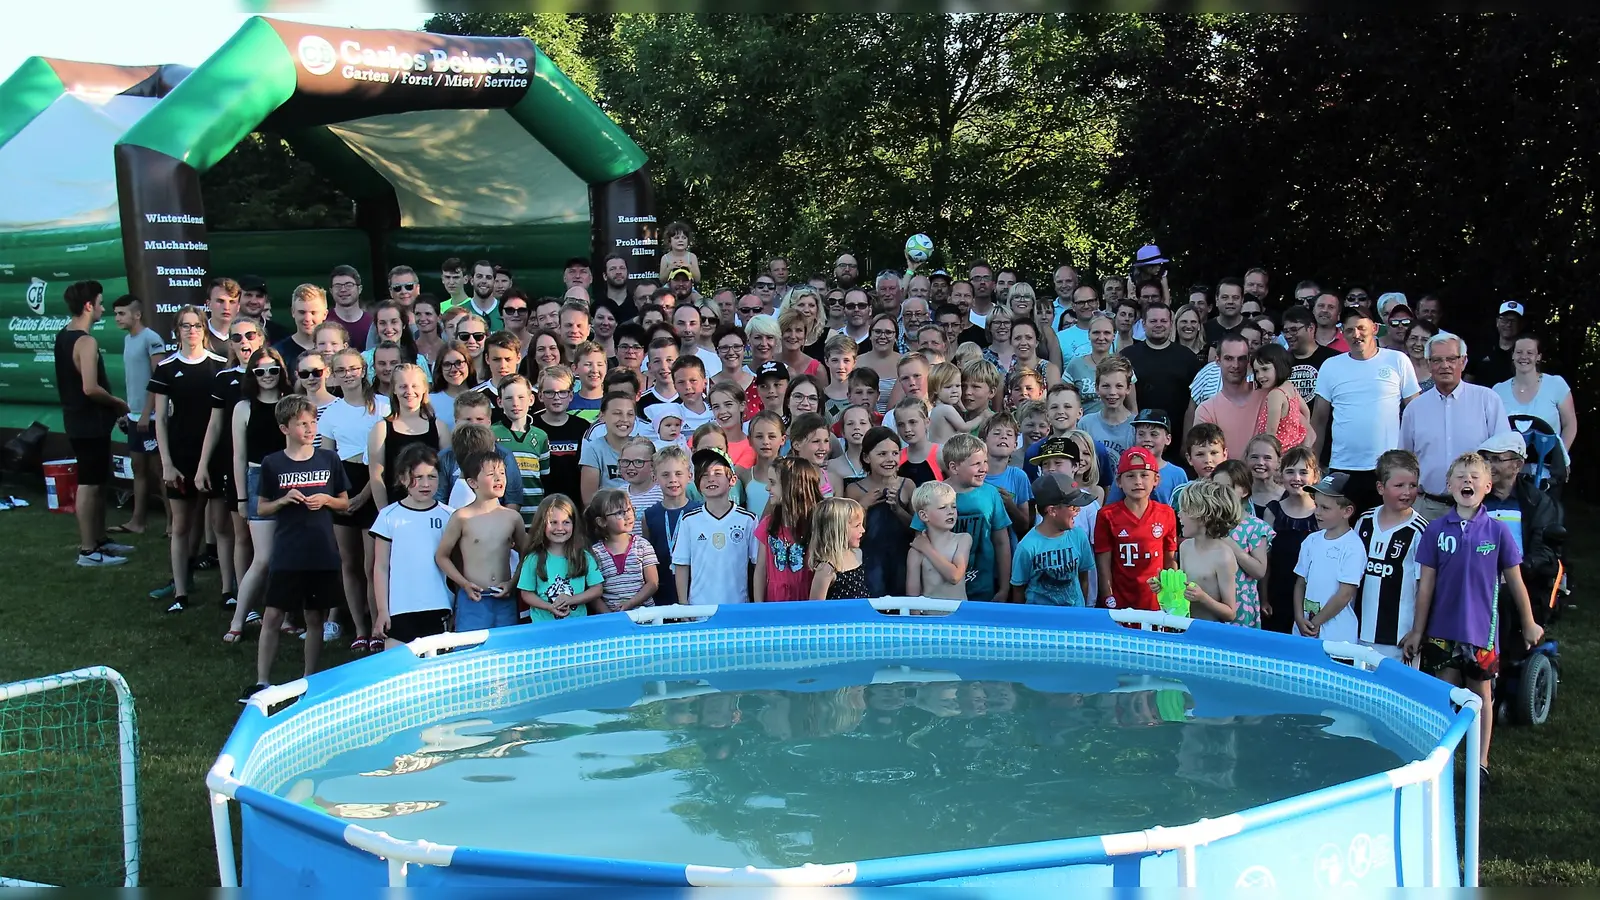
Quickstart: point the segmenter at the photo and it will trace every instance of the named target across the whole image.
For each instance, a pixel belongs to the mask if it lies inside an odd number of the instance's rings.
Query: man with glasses
[[[775,315],[777,307],[776,282],[771,276],[763,275],[757,277],[752,284],[751,292],[761,300],[762,308],[762,314]]]
[[[500,309],[504,322],[504,330],[516,336],[521,347],[521,355],[525,357],[531,351],[534,334],[531,327],[532,315],[530,304],[525,292],[518,288],[512,288],[501,302]]]
[[[637,319],[638,311],[646,304],[652,302],[653,295],[660,287],[659,282],[653,277],[646,278],[633,281],[630,290],[635,310],[634,315],[629,319]]]
[[[1428,340],[1426,356],[1434,385],[1406,406],[1402,415],[1399,446],[1416,454],[1420,464],[1420,495],[1414,507],[1430,521],[1444,514],[1455,505],[1448,493],[1447,475],[1450,464],[1461,454],[1474,451],[1493,436],[1511,430],[1501,396],[1488,387],[1462,381],[1467,352],[1465,341],[1452,333],[1441,331]],[[1516,437],[1519,447],[1523,439]]]
[[[1312,280],[1303,280],[1296,285],[1294,292],[1295,303],[1309,309],[1313,306],[1317,298],[1322,292],[1320,285]]]
[[[411,306],[420,293],[420,280],[413,268],[401,264],[391,269],[388,276],[388,287],[390,299],[401,306],[404,323],[411,326]],[[374,322],[368,333],[366,340],[367,346],[376,347],[378,340]]]
[[[1378,505],[1375,470],[1379,455],[1400,445],[1401,411],[1420,391],[1409,357],[1396,351],[1377,347],[1375,321],[1359,308],[1346,311],[1343,320],[1345,336],[1351,350],[1324,363],[1318,374],[1312,411],[1313,432],[1330,446],[1330,470],[1350,475],[1346,495],[1360,511]]]
[[[835,286],[848,291],[858,285],[860,277],[857,261],[853,255],[847,253],[839,255],[834,266],[834,280]]]
[[[615,353],[615,368],[625,369],[642,374],[646,354],[647,332],[635,322],[627,322],[618,326],[613,335],[613,342]]]
[[[212,279],[208,292],[207,344],[212,353],[224,359],[228,358],[229,334],[231,325],[240,309],[241,289],[239,283],[230,278],[221,277]]]
[[[1345,294],[1343,306],[1345,310],[1360,309],[1376,322],[1377,318],[1374,314],[1371,298],[1367,289],[1361,286],[1352,286]]]
[[[872,318],[872,302],[866,291],[858,287],[847,289],[844,300],[845,326],[839,331],[862,345],[867,342],[869,325]]]
[[[1058,332],[1057,336],[1060,346],[1064,363],[1088,354],[1093,350],[1089,337],[1089,327],[1092,319],[1100,310],[1100,303],[1093,286],[1085,284],[1078,287],[1073,293],[1074,324]]]
[[[935,324],[942,333],[946,348],[959,345],[961,334],[969,326],[969,321],[960,308],[954,302],[937,308],[935,315]]]
[[[615,310],[619,322],[631,320],[637,316],[637,308],[631,296],[627,258],[619,253],[613,252],[605,257],[603,271],[605,283],[605,296]]]
[[[466,306],[468,311],[484,319],[491,331],[498,330],[503,327],[496,290],[496,266],[487,260],[479,260],[473,264],[470,287],[471,296]]]
[[[1316,379],[1322,365],[1328,360],[1337,356],[1337,351],[1319,344],[1316,339],[1317,326],[1311,311],[1307,306],[1293,305],[1284,311],[1282,326],[1282,336],[1287,345],[1291,358],[1290,381],[1310,409],[1315,398]]]
[[[900,310],[900,321],[902,333],[902,342],[915,342],[921,330],[925,326],[932,324],[932,316],[927,301],[920,297],[912,296],[903,301]],[[906,352],[903,348],[901,352]]]
[[[267,343],[274,345],[291,335],[293,331],[292,326],[271,320],[271,304],[267,283],[260,276],[246,275],[239,280],[241,290],[239,315],[251,318],[261,324],[266,334]]]
[[[993,308],[995,282],[993,269],[986,261],[979,261],[973,265],[969,271],[969,279],[972,291],[972,299],[968,315],[972,324],[981,327],[986,326],[987,317]]]
[[[1139,318],[1135,323],[1131,333],[1134,340],[1144,340],[1146,336],[1144,315],[1151,307],[1159,305],[1165,306],[1165,290],[1160,281],[1148,278],[1136,283],[1135,294],[1139,307]]]

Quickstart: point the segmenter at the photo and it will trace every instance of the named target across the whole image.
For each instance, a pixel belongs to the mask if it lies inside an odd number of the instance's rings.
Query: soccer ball
[[[927,235],[918,233],[908,238],[905,245],[905,253],[912,261],[921,262],[927,261],[931,257],[934,248],[931,240]]]

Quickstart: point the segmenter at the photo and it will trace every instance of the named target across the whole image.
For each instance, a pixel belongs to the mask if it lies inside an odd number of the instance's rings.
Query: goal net
[[[131,693],[121,674],[107,667],[91,667],[71,672],[0,685],[0,885],[137,886],[139,853],[136,780],[138,741]]]

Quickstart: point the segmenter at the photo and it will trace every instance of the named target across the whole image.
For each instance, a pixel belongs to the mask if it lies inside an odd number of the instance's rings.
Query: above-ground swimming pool
[[[1457,843],[1452,756],[1460,743],[1475,760],[1477,698],[1363,649],[1151,614],[890,598],[874,601],[648,609],[547,625],[438,636],[255,695],[209,776],[223,886],[854,885],[954,884],[1014,888],[1175,885],[1372,887],[1476,884],[1477,780],[1467,780],[1464,839]],[[242,877],[235,859],[229,799],[241,804]]]

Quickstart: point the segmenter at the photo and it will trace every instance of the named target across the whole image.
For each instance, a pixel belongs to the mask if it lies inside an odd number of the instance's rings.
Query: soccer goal
[[[137,886],[139,874],[139,827],[136,786],[138,742],[132,695],[123,676],[109,667],[97,666],[0,686],[0,886]]]

